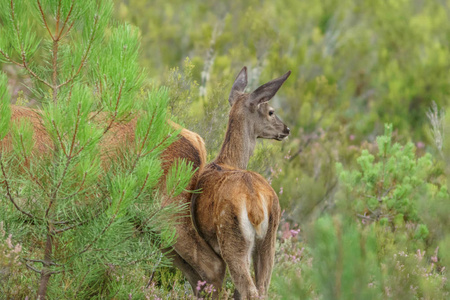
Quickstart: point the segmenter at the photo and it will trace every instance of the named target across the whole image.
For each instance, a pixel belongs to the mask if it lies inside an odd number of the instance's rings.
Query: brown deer
[[[274,139],[280,141],[289,135],[290,130],[275,114],[273,109],[268,103],[288,77],[290,72],[261,86],[251,93],[244,93],[247,83],[247,70],[245,66],[235,80],[229,98],[231,109],[225,139],[219,154],[216,159],[205,167],[199,176],[196,189],[201,189],[202,193],[192,195],[191,212],[194,225],[200,234],[210,247],[203,249],[196,255],[201,262],[193,266],[200,275],[208,275],[203,278],[220,290],[225,274],[225,264],[228,268],[236,289],[234,297],[244,299],[262,297],[266,295],[270,282],[274,259],[276,233],[280,218],[280,208],[277,195],[267,181],[259,174],[246,170],[249,159],[253,153],[257,138]],[[250,264],[252,257],[255,271],[255,282],[253,281],[250,270]],[[218,271],[214,274],[207,273],[214,268]],[[206,265],[208,272],[203,270]]]
[[[169,170],[175,161],[182,159],[192,163],[193,170],[198,168],[197,172],[193,175],[185,191],[178,196],[173,198],[167,199],[166,204],[176,203],[179,204],[184,204],[188,207],[191,200],[191,194],[189,191],[195,188],[198,175],[206,163],[206,151],[203,139],[198,134],[182,128],[179,138],[166,149],[161,156],[163,163],[162,165],[164,172],[160,182],[160,186],[165,186],[165,180]],[[190,258],[191,251],[187,246],[193,241],[201,247],[209,247],[204,240],[200,238],[193,227],[190,215],[189,208],[178,215],[180,217],[176,226],[177,238],[177,242],[172,249],[165,249],[166,254],[173,260],[174,265],[178,267],[184,274],[192,286],[194,293],[198,282],[201,278],[198,274],[182,257]],[[124,123],[115,123],[102,139],[100,145],[103,159],[124,151],[123,146],[133,144],[137,118],[133,118],[130,122]],[[35,143],[33,151],[37,154],[44,155],[50,151],[52,146],[51,140],[43,125],[41,114],[38,110],[12,105],[12,122],[18,122],[23,119],[28,120],[32,125],[34,133],[33,136]],[[11,151],[11,136],[7,135],[0,143],[0,150]],[[173,128],[179,129],[178,125],[169,121]],[[102,124],[102,119],[101,115],[99,119],[100,127]],[[165,191],[164,187],[160,191]]]

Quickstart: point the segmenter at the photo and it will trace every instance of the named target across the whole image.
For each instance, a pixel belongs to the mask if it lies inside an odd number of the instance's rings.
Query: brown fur
[[[200,268],[207,264],[211,265],[222,266],[213,276],[203,278],[220,290],[225,274],[223,266],[227,265],[236,288],[234,299],[263,297],[267,294],[274,260],[276,233],[280,218],[280,208],[277,195],[266,180],[259,174],[245,170],[255,145],[257,137],[281,140],[289,134],[289,129],[274,115],[273,110],[267,103],[273,96],[289,75],[289,73],[262,86],[250,94],[242,93],[247,83],[247,73],[245,67],[237,77],[231,91],[229,100],[231,108],[227,130],[221,150],[218,156],[212,163],[208,164],[200,174],[197,183],[197,188],[204,192],[192,195],[191,208],[192,220],[199,233],[209,245],[200,257]],[[253,256],[255,282],[252,278],[250,271],[250,260]],[[202,269],[195,269],[200,273]]]

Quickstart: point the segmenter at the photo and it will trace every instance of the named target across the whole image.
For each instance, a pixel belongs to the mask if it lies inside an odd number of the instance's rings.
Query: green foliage
[[[132,294],[139,298],[144,297],[143,280],[159,267],[168,265],[169,261],[161,254],[161,249],[175,244],[174,216],[181,208],[176,205],[163,205],[164,191],[171,197],[183,191],[192,175],[192,165],[181,161],[172,168],[160,195],[156,190],[163,172],[159,156],[177,138],[179,131],[171,128],[167,122],[168,116],[169,91],[162,87],[143,93],[144,71],[138,62],[139,44],[138,30],[130,25],[116,25],[111,21],[112,1],[43,1],[27,5],[22,1],[1,2],[1,36],[0,53],[4,61],[23,68],[35,82],[30,88],[42,107],[38,114],[42,120],[13,117],[11,122],[10,96],[7,90],[7,77],[2,73],[0,80],[0,141],[5,142],[0,158],[0,206],[1,236],[0,251],[11,259],[0,261],[0,271],[6,270],[0,281],[2,287],[13,283],[17,289],[1,288],[7,298],[33,297],[38,289],[40,298],[125,298]],[[117,127],[126,127],[130,121],[135,123],[135,142],[127,144],[123,136],[118,147],[113,146],[120,134],[115,131]],[[46,29],[44,34],[32,30],[38,22]],[[139,278],[120,277],[125,273],[137,273]],[[11,249],[11,236],[20,244]],[[5,248],[3,243],[5,232],[8,236]]]
[[[167,194],[171,197],[178,196],[182,192],[183,192],[185,188],[188,184],[192,176],[197,170],[192,168],[192,162],[187,162],[183,160],[179,160],[174,163],[167,176],[166,189],[167,187]]]
[[[399,143],[392,144],[392,125],[385,125],[385,135],[377,137],[378,153],[374,156],[366,150],[362,151],[361,155],[357,160],[360,170],[353,170],[349,171],[343,170],[342,164],[338,163],[337,168],[340,180],[346,191],[343,202],[351,208],[359,218],[370,221],[379,221],[383,224],[402,228],[408,222],[419,223],[418,204],[421,198],[427,195],[427,190],[431,188],[427,182],[432,170],[432,162],[431,155],[427,154],[417,159],[415,155],[415,147],[411,142],[402,147]],[[418,224],[413,237],[420,239],[426,238],[429,232],[425,224]]]
[[[313,266],[315,279],[319,293],[326,299],[346,299],[353,298],[376,299],[382,299],[381,294],[382,289],[380,285],[381,273],[377,261],[377,252],[376,237],[373,230],[360,231],[353,222],[346,224],[338,217],[333,219],[329,217],[323,217],[318,220],[315,226],[311,245],[313,253]]]
[[[0,120],[0,141],[4,138],[7,133],[9,128],[11,115],[10,102],[10,95],[7,89],[7,78],[5,74],[4,73],[0,73],[0,114],[2,117]]]

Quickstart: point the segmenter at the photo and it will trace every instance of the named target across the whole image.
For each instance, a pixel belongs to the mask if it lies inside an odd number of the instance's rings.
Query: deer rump
[[[217,235],[220,230],[224,234],[224,223],[233,224],[232,231],[240,231],[249,242],[255,239],[263,239],[267,233],[270,215],[280,211],[278,201],[278,197],[272,188],[262,176],[254,172],[236,169],[220,165],[212,164],[207,166],[201,174],[201,178],[198,182],[196,188],[202,190],[202,193],[193,195],[191,203],[191,213],[194,225],[201,236],[207,241],[217,254],[221,254],[217,239]]]

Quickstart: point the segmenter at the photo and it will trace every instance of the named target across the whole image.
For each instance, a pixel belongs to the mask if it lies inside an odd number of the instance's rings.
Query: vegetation
[[[163,88],[141,93],[143,74],[137,59],[139,46],[137,29],[129,25],[114,25],[110,20],[113,4],[109,1],[87,1],[37,1],[31,6],[24,1],[1,2],[0,10],[2,14],[1,53],[5,62],[21,67],[33,79],[32,94],[42,107],[41,120],[37,122],[27,118],[10,120],[11,113],[10,96],[7,90],[7,78],[3,73],[0,78],[1,114],[0,137],[4,147],[0,147],[0,205],[1,247],[2,257],[0,261],[2,295],[8,299],[31,297],[46,298],[126,298],[130,294],[143,297],[146,284],[156,267],[168,263],[161,254],[161,248],[170,246],[174,241],[173,214],[178,207],[163,206],[154,190],[163,172],[158,155],[178,136],[166,123],[168,92]],[[115,123],[125,123],[138,115],[134,142],[125,149],[114,149],[108,133],[114,130]],[[167,179],[167,194],[177,195],[182,192],[191,174],[189,169],[180,164],[178,168],[173,168]],[[32,28],[41,22],[46,30],[40,41]],[[132,273],[140,279],[131,282],[122,275]],[[44,126],[46,134],[32,126]],[[12,150],[7,151],[8,143],[12,143]]]
[[[8,124],[8,102],[42,107],[55,145],[50,162],[33,155],[33,169],[40,172],[46,185],[44,190],[17,168],[31,146],[16,144],[17,153],[1,157],[5,167],[8,159],[7,176],[15,190],[34,197],[19,198],[24,211],[33,213],[33,222],[12,206],[10,199],[2,197],[0,240],[0,280],[0,288],[18,286],[21,298],[36,292],[39,277],[25,266],[26,259],[43,259],[47,220],[72,220],[75,212],[79,222],[88,216],[95,202],[87,202],[73,210],[71,205],[81,203],[84,190],[70,203],[61,200],[50,210],[51,218],[39,218],[50,202],[44,191],[54,191],[67,160],[55,129],[65,132],[62,144],[70,149],[79,100],[83,119],[101,107],[109,120],[126,118],[129,112],[145,111],[147,118],[151,116],[156,103],[167,109],[171,117],[205,138],[209,160],[215,156],[223,139],[228,111],[228,94],[237,72],[245,65],[249,68],[249,90],[289,70],[293,73],[273,101],[278,114],[291,129],[291,136],[284,142],[265,142],[258,145],[249,167],[267,178],[278,193],[284,213],[277,244],[277,253],[270,294],[273,299],[358,299],[448,299],[450,291],[448,273],[450,266],[450,198],[449,194],[450,144],[448,111],[450,90],[449,3],[445,1],[364,1],[346,0],[296,1],[292,0],[258,1],[138,0],[116,1],[114,11],[108,1],[74,1],[88,3],[73,13],[74,27],[58,44],[57,82],[66,84],[56,89],[53,79],[53,41],[43,22],[37,2],[31,7],[15,0],[16,21],[11,19],[9,2],[0,3],[0,49],[8,56],[0,55],[10,85],[6,90],[6,77],[2,77],[0,88],[0,139],[9,129],[18,140],[30,141],[29,124]],[[51,276],[49,293],[56,297],[71,297],[80,286],[80,293],[108,298],[117,293],[117,298],[174,298],[193,297],[180,272],[159,262],[158,243],[172,243],[170,230],[158,230],[162,226],[156,220],[148,226],[148,234],[139,234],[107,255],[79,255],[69,261],[70,253],[79,253],[89,241],[89,236],[77,237],[82,228],[62,233],[55,262],[60,265],[48,266],[32,263],[33,268],[47,267],[56,273]],[[87,167],[96,174],[86,178],[86,192],[93,194],[102,187],[105,212],[115,184],[126,183],[131,177],[118,178],[118,173],[141,178],[139,173],[126,172],[128,162],[102,172],[97,143],[93,141],[87,153],[70,162],[70,175],[63,182],[60,198],[75,192]],[[149,184],[146,197],[129,202],[122,220],[126,224],[158,210],[158,200]],[[148,261],[130,265],[118,261],[122,250],[133,252],[139,240],[148,244]],[[58,11],[55,2],[42,0],[51,34],[55,34]],[[102,130],[81,121],[85,127],[77,137],[81,146],[88,136],[101,136]],[[77,268],[86,268],[88,258],[99,262],[82,283]],[[103,240],[108,246],[130,227],[123,226],[111,240],[116,229],[107,230]],[[72,1],[61,0],[60,21],[67,15]],[[127,86],[114,118],[116,100],[122,83]],[[85,225],[101,231],[108,217]],[[117,25],[108,18],[110,14],[121,23],[125,21],[135,25]],[[161,122],[162,133],[154,142],[158,142],[167,132]],[[228,279],[225,286],[231,296],[233,287]],[[157,153],[143,162],[156,161]],[[90,31],[96,19],[98,30]],[[4,183],[0,195],[6,195]]]

